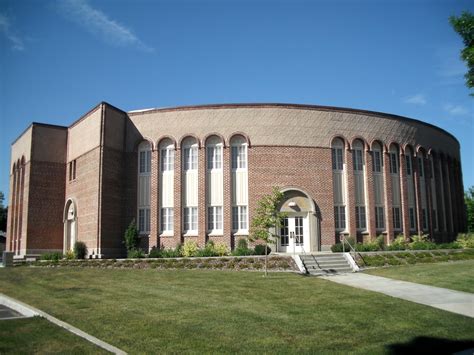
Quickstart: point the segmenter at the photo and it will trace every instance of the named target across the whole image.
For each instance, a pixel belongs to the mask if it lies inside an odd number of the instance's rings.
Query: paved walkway
[[[365,274],[360,273],[351,273],[332,276],[322,276],[324,279],[341,284],[385,294],[394,297],[456,313],[474,318],[474,294],[437,287],[391,279],[383,277]]]
[[[126,355],[127,353],[85,332],[42,311],[17,300],[0,293],[0,307],[2,306],[12,310],[16,313],[20,314],[25,317],[39,316],[45,318],[49,321],[63,328],[72,333],[77,335],[94,344],[112,353],[120,355]]]
[[[0,304],[0,320],[8,320],[12,319],[25,318],[22,314],[16,311],[15,310],[4,305]]]

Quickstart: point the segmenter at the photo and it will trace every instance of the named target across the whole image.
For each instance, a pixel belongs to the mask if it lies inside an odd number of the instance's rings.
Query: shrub
[[[85,259],[87,252],[87,248],[84,242],[78,241],[76,241],[74,245],[74,254],[76,259]]]
[[[125,232],[124,237],[124,241],[127,251],[130,251],[138,248],[139,244],[139,235],[137,227],[134,218],[130,223]]]
[[[218,256],[218,254],[216,250],[215,251],[215,246],[213,241],[209,241],[205,246],[203,249],[200,249],[197,251],[195,256],[202,257],[209,257]]]
[[[250,248],[248,248],[248,244],[246,239],[239,239],[237,246],[237,247],[232,253],[232,255],[237,256],[253,255],[254,254],[254,250]]]
[[[155,247],[153,247],[150,251],[148,255],[149,258],[161,258],[162,256],[162,252],[159,248]]]
[[[59,252],[52,252],[50,253],[46,253],[41,255],[41,260],[58,261],[62,259],[63,258],[63,254]]]
[[[409,248],[412,250],[425,250],[436,249],[436,244],[428,240],[428,235],[418,235],[412,237],[412,242],[408,244]]]
[[[171,258],[180,257],[182,256],[181,252],[181,248],[182,247],[178,246],[174,249],[165,249],[161,250],[161,254],[163,258]]]
[[[377,241],[370,241],[372,242],[362,243],[357,243],[355,246],[356,251],[367,252],[380,250]]]
[[[197,253],[199,249],[197,244],[196,242],[191,240],[187,240],[184,244],[182,250],[182,255],[185,257],[191,257],[196,256]]]
[[[140,249],[132,249],[127,252],[127,257],[130,258],[144,258],[145,256],[144,252]]]
[[[380,236],[377,236],[376,240],[375,240],[379,248],[379,250],[384,250],[385,248],[385,240],[383,235],[378,235]]]
[[[463,247],[461,244],[456,241],[454,242],[448,243],[444,243],[436,244],[436,248],[439,249],[462,249]]]
[[[408,248],[408,244],[403,235],[398,235],[395,239],[390,245],[386,247],[386,249],[391,251],[396,250],[405,250]]]
[[[65,259],[70,260],[71,260],[75,259],[75,255],[73,251],[71,250],[69,250],[65,253],[67,254],[64,254]]]
[[[465,234],[458,234],[457,239],[457,243],[463,247],[461,248],[474,248],[474,233],[469,233]]]
[[[265,255],[265,245],[261,244],[257,244],[254,249],[255,253],[255,255]],[[267,254],[268,256],[271,252],[271,248],[268,246],[267,247]]]
[[[224,243],[217,243],[214,248],[215,252],[220,256],[223,256],[228,255],[229,251],[227,247]]]
[[[344,241],[344,248],[346,252],[349,252],[351,250],[349,244],[355,247],[355,238],[351,237],[349,237],[348,236],[347,241],[348,242]],[[339,242],[340,243],[337,243],[330,247],[333,252],[343,252],[343,244]]]

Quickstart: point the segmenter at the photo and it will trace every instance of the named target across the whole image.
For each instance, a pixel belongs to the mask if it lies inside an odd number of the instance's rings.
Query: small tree
[[[135,220],[133,219],[127,228],[124,235],[124,243],[126,247],[127,251],[127,253],[138,248],[139,242],[139,235]]]
[[[268,244],[273,243],[278,236],[277,231],[281,227],[281,222],[285,215],[285,213],[280,212],[278,208],[284,196],[284,194],[276,187],[274,187],[271,194],[265,195],[259,200],[255,215],[252,220],[251,231],[249,239],[255,241],[259,240],[264,242],[265,248],[265,276],[267,276]]]
[[[4,194],[1,190],[0,193],[0,231],[6,231],[7,223],[7,209],[8,208],[4,207]]]
[[[467,231],[470,233],[474,233],[474,186],[471,186],[465,193],[465,200],[467,219]]]
[[[77,259],[84,259],[87,253],[87,248],[84,242],[78,241],[76,241],[73,248],[74,257]]]

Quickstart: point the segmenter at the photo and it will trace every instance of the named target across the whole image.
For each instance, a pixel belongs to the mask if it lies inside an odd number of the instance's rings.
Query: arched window
[[[172,235],[174,228],[174,173],[175,151],[175,147],[174,142],[170,139],[164,139],[159,143],[160,157],[160,203],[160,231],[162,235]]]
[[[400,181],[399,174],[399,147],[393,143],[390,147],[390,169],[392,188],[392,207],[393,227],[395,231],[400,231],[402,227],[401,201]]]
[[[183,180],[184,204],[183,209],[184,221],[183,225],[184,233],[190,235],[197,235],[198,231],[198,143],[196,139],[192,137],[188,137],[182,141],[183,169]]]
[[[222,234],[223,228],[223,171],[222,167],[223,155],[223,142],[218,136],[211,136],[206,141],[207,178],[207,202],[208,224],[207,229],[210,234]]]
[[[335,138],[337,139],[334,139],[331,145],[332,155],[332,166],[333,170],[343,170],[344,158],[344,153],[343,155],[344,147],[344,142],[339,138]]]
[[[151,192],[150,188],[151,178],[151,144],[147,141],[143,141],[138,148],[138,199],[137,203],[138,207],[138,229],[141,234],[145,234],[150,232],[150,198]]]
[[[355,208],[356,226],[357,230],[362,231],[367,229],[366,215],[365,198],[365,193],[364,170],[365,165],[364,152],[364,143],[360,140],[355,140],[352,146],[353,168],[354,181],[355,193]]]
[[[344,171],[344,144],[343,140],[339,138],[335,138],[331,144],[333,179],[333,184],[334,212],[335,228],[337,232],[344,231],[346,228],[346,209],[345,211],[346,203]]]
[[[247,160],[247,152],[248,144],[246,139],[241,136],[234,136],[231,140],[232,166],[232,230],[236,233],[248,234],[248,183]]]
[[[428,214],[427,197],[426,188],[425,165],[425,157],[424,152],[420,150],[417,154],[418,168],[418,172],[420,189],[420,193],[421,201],[420,200],[421,208],[421,227],[423,231],[428,231]]]

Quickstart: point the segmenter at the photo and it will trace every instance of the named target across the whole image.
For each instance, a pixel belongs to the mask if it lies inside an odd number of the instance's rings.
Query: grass
[[[18,267],[10,269],[0,269],[0,291],[36,307],[130,353],[229,353],[233,352],[324,353],[332,352],[381,353],[400,346],[414,347],[422,339],[428,339],[434,350],[440,341],[448,342],[450,350],[462,350],[472,343],[466,344],[474,333],[474,319],[374,293],[344,286],[320,279],[285,273],[274,273],[265,279],[261,273],[249,272],[187,270],[164,270],[52,268]],[[429,345],[422,350],[429,351]]]
[[[396,279],[446,288],[473,293],[474,293],[474,260],[463,260],[465,261],[448,262],[432,264],[428,264],[406,265],[387,268],[382,268],[367,270],[366,273]]]
[[[55,325],[40,317],[27,318],[12,320],[0,320],[0,332],[1,336],[0,347],[0,354],[29,354],[33,353],[50,354],[109,354],[106,351],[75,335]]]

